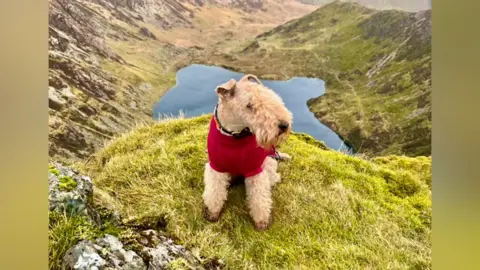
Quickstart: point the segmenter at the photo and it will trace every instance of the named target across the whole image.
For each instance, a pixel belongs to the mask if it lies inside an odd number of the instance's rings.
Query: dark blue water
[[[213,66],[197,65],[196,64],[184,68],[178,71],[176,79],[177,84],[164,95],[159,102],[154,105],[154,117],[158,119],[167,116],[177,116],[182,112],[185,117],[190,117],[199,116],[203,114],[212,113],[215,106],[218,100],[215,90],[217,86],[233,78],[238,81],[244,74]],[[352,150],[345,145],[338,135],[314,117],[313,113],[309,110],[306,103],[310,98],[317,97],[325,93],[324,81],[319,79],[305,78],[300,78],[296,77],[286,81],[261,80],[265,86],[269,87],[281,96],[285,104],[293,114],[293,130],[297,132],[303,132],[309,134],[318,140],[325,142],[330,149],[350,152]]]

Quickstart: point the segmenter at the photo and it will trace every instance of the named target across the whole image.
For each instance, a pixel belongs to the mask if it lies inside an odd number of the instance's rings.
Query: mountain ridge
[[[335,1],[320,8],[310,14],[277,27],[258,36],[246,46],[230,54],[214,53],[206,59],[199,59],[203,63],[222,66],[246,73],[254,73],[265,79],[285,79],[296,76],[321,78],[326,81],[326,94],[308,101],[308,106],[318,119],[336,132],[357,150],[370,155],[403,154],[414,156],[431,154],[431,11],[409,12],[394,10],[379,11],[367,8],[359,4]],[[262,64],[258,63],[257,59],[262,59]]]
[[[352,2],[361,4],[364,6],[371,8],[384,10],[385,9],[398,9],[408,11],[413,11],[411,12],[426,10],[431,9],[432,6],[431,1],[427,0],[417,1],[419,0],[406,0],[408,1],[402,0],[341,0],[347,2]],[[307,4],[316,5],[324,5],[334,1],[335,0],[299,0],[299,2]]]

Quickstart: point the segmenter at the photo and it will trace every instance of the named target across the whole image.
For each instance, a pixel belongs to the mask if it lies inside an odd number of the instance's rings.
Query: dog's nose
[[[284,121],[280,121],[279,125],[278,126],[281,131],[284,132],[289,128],[289,123],[288,123]]]

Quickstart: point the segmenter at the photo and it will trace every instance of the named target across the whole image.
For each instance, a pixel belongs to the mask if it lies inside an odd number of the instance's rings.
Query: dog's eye
[[[246,106],[246,108],[251,109],[253,108],[253,105],[250,103],[249,102]]]

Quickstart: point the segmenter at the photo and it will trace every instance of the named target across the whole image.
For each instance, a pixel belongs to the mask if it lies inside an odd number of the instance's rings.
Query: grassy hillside
[[[373,155],[404,154],[409,156],[430,155],[431,149],[431,11],[415,13],[391,10],[387,11],[372,10],[357,4],[336,1],[322,7],[308,15],[280,26],[260,35],[244,48],[228,55],[217,53],[200,62],[225,66],[237,70],[257,74],[264,78],[286,79],[295,76],[302,76],[322,78],[326,81],[326,94],[318,98],[310,100],[308,104],[310,108],[320,120],[338,133],[359,151]]]
[[[431,8],[431,1],[427,0],[344,0],[342,1],[356,2],[368,7],[378,9],[399,9],[407,11],[417,11],[429,9]],[[302,3],[316,5],[320,5],[328,3],[334,0],[297,0]]]
[[[274,204],[273,223],[269,230],[261,232],[255,230],[249,216],[245,200],[244,185],[232,186],[224,214],[218,223],[209,223],[202,217],[203,168],[207,158],[205,151],[208,126],[210,115],[186,120],[170,120],[158,124],[141,127],[116,139],[80,167],[83,172],[91,176],[97,189],[96,194],[104,194],[100,200],[109,207],[119,211],[125,220],[140,220],[145,217],[154,217],[164,222],[164,231],[182,244],[206,257],[216,257],[224,260],[228,269],[431,269],[431,181],[431,159],[424,157],[413,158],[390,156],[366,160],[329,150],[321,143],[304,134],[293,134],[280,149],[294,157],[292,161],[279,164],[283,180],[274,188],[273,195]]]

